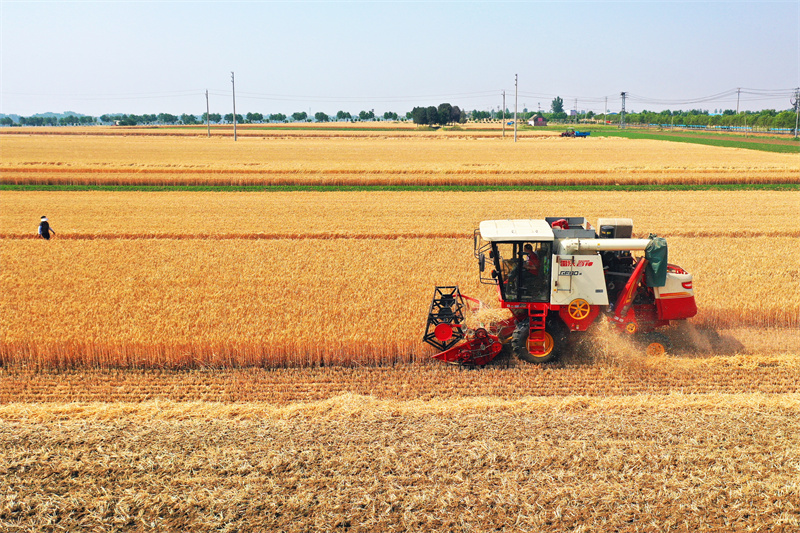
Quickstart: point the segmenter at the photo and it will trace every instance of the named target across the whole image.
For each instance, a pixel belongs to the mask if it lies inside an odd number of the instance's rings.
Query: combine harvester
[[[490,324],[482,324],[478,312],[482,302],[461,293],[457,286],[436,286],[423,340],[440,351],[432,357],[449,363],[473,366],[486,365],[507,347],[519,358],[530,363],[545,363],[558,356],[571,332],[584,332],[602,316],[623,333],[643,342],[647,355],[664,354],[669,348],[668,338],[657,330],[675,320],[684,320],[697,314],[691,275],[679,267],[667,263],[667,240],[652,235],[646,239],[632,239],[632,219],[598,219],[600,234],[582,217],[550,217],[543,220],[484,220],[474,234],[474,254],[478,261],[481,282],[496,285],[501,307],[511,310],[512,317]],[[634,258],[631,251],[644,251],[644,257]],[[485,275],[487,260],[491,265],[490,276]]]

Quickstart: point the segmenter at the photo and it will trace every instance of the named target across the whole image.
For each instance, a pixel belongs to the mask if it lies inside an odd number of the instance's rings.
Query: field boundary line
[[[52,240],[364,240],[435,239],[470,239],[473,233],[447,232],[428,233],[309,233],[305,234],[289,233],[203,233],[190,234],[186,233],[62,233],[55,236]],[[750,238],[775,237],[796,238],[800,237],[800,229],[794,230],[750,231],[679,231],[660,234],[666,238]],[[39,239],[38,234],[6,233],[0,235],[0,240],[30,240]]]
[[[371,416],[394,417],[399,413],[409,415],[453,413],[472,414],[478,412],[494,412],[498,409],[527,412],[553,411],[566,413],[583,412],[609,413],[634,408],[655,412],[674,411],[676,406],[687,409],[728,412],[733,409],[749,411],[778,408],[783,412],[800,412],[800,394],[795,392],[777,393],[752,392],[748,393],[670,393],[603,397],[575,395],[565,396],[535,396],[512,400],[483,396],[468,397],[440,400],[406,400],[384,399],[353,393],[346,393],[321,400],[303,401],[277,406],[267,402],[245,402],[225,403],[198,401],[150,400],[142,402],[125,402],[23,403],[11,403],[0,405],[0,420],[24,422],[45,422],[79,420],[114,420],[120,417],[138,414],[149,420],[224,419],[240,420],[291,419],[308,416],[319,416],[323,411],[327,417],[350,418],[359,413],[367,413]]]
[[[757,190],[800,191],[800,177],[793,181],[781,180],[765,180],[742,182],[723,180],[706,180],[702,183],[660,182],[647,179],[627,180],[616,180],[614,184],[604,183],[600,180],[586,180],[582,183],[561,183],[557,180],[552,180],[482,183],[467,182],[438,184],[390,183],[378,179],[360,183],[326,183],[319,180],[275,180],[271,183],[253,183],[258,180],[171,181],[167,183],[154,183],[155,180],[127,181],[72,180],[65,182],[57,179],[47,183],[35,180],[16,180],[14,184],[0,178],[0,191],[43,191],[47,192],[68,191],[131,192],[361,192],[491,192],[514,191],[598,191],[623,192],[728,191]]]
[[[339,233],[280,234],[276,233],[266,233],[240,234],[232,233],[210,234],[206,233],[188,234],[157,233],[151,234],[133,234],[129,233],[111,234],[99,234],[63,233],[54,237],[53,240],[59,239],[72,240],[340,240],[344,239],[361,240],[433,239],[464,239],[472,235],[468,233],[444,233],[414,234],[410,233],[380,234],[355,233],[351,234]],[[16,240],[39,239],[38,234],[0,234],[0,239],[9,240]]]
[[[67,174],[220,174],[270,175],[294,174],[311,175],[317,174],[352,175],[513,175],[528,174],[539,175],[592,174],[610,175],[615,174],[722,174],[741,173],[736,169],[692,169],[678,168],[648,169],[638,168],[624,169],[523,169],[519,170],[491,169],[449,169],[437,170],[415,169],[224,169],[180,167],[132,167],[128,168],[118,167],[66,167],[54,165],[45,167],[0,167],[0,173],[44,173]],[[760,173],[790,173],[791,169],[776,168],[756,170]]]

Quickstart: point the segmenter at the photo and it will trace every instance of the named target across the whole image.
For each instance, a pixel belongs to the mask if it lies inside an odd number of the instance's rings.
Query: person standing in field
[[[55,232],[50,226],[48,220],[46,216],[42,216],[41,219],[38,230],[39,237],[46,240],[50,240],[50,233],[55,234]]]

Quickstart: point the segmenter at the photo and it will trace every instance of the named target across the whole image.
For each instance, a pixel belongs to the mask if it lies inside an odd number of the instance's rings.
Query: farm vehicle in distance
[[[561,137],[584,138],[590,136],[591,132],[587,131],[583,132],[572,129],[569,129],[561,133]]]
[[[480,282],[496,286],[501,307],[511,310],[511,317],[485,323],[478,312],[482,305],[479,301],[461,293],[457,286],[437,286],[430,306],[423,340],[438,350],[434,358],[450,363],[472,366],[484,366],[507,348],[523,361],[539,364],[553,360],[563,350],[569,335],[586,330],[601,319],[606,319],[621,332],[643,342],[647,355],[664,354],[669,348],[668,338],[657,330],[676,320],[685,320],[697,314],[691,275],[680,267],[667,263],[667,240],[652,235],[645,239],[632,238],[632,219],[608,218],[598,220],[599,233],[582,217],[549,217],[543,220],[484,220],[474,232],[474,255],[478,260]],[[632,251],[644,251],[643,257],[633,257]],[[491,275],[486,275],[488,261]]]

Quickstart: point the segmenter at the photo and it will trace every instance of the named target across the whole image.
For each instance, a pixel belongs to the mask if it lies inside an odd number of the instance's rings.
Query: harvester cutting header
[[[524,361],[542,363],[554,359],[563,348],[570,333],[585,331],[602,316],[621,331],[644,342],[648,355],[663,353],[668,349],[668,338],[657,330],[675,320],[684,320],[697,314],[691,275],[679,267],[668,263],[666,240],[653,235],[645,239],[632,238],[633,225],[631,219],[607,218],[598,220],[599,235],[584,217],[549,217],[543,220],[484,220],[474,232],[474,254],[478,261],[481,282],[496,285],[501,307],[511,310],[511,317],[487,325],[475,318],[481,302],[461,293],[457,286],[437,286],[429,311],[424,340],[440,351],[433,357],[449,363],[477,366],[485,365],[506,348]],[[634,258],[634,251],[644,252],[643,256]]]

